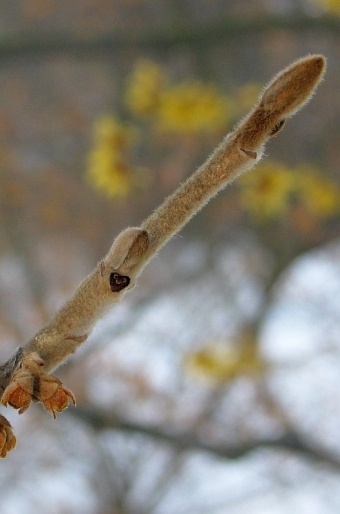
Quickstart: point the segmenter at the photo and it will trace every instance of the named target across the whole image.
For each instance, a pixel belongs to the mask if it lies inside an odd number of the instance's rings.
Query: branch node
[[[85,335],[77,336],[71,335],[64,338],[67,340],[69,340],[77,342],[82,343],[87,340],[88,336],[88,334],[83,334]]]
[[[257,159],[257,152],[255,152],[255,151],[242,148],[239,148],[239,150],[246,154],[249,157],[255,160]]]

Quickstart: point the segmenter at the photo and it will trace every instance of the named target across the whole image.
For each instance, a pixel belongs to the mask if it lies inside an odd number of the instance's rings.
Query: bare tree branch
[[[87,56],[96,52],[112,54],[113,51],[136,47],[142,50],[152,49],[163,50],[179,44],[195,47],[201,47],[225,41],[233,40],[238,36],[261,34],[281,30],[300,33],[314,30],[334,33],[336,35],[340,33],[340,20],[335,16],[326,16],[314,17],[294,15],[275,16],[270,15],[259,17],[240,18],[229,17],[217,23],[201,26],[196,24],[191,26],[177,18],[167,27],[145,31],[129,30],[119,33],[82,38],[73,34],[57,32],[51,35],[45,33],[41,35],[26,33],[14,36],[3,35],[0,39],[0,59],[6,59],[31,55],[37,56],[55,54],[74,54]]]
[[[159,428],[139,424],[127,421],[116,415],[110,415],[106,411],[96,408],[87,408],[79,407],[75,410],[69,411],[72,416],[79,418],[88,423],[96,430],[105,430],[109,429],[121,431],[127,433],[132,433],[141,434],[156,440],[170,444],[175,450],[192,451],[204,451],[212,454],[218,457],[233,460],[241,458],[257,450],[266,448],[280,450],[297,453],[306,458],[331,466],[335,471],[340,472],[340,458],[336,457],[330,452],[318,447],[314,444],[309,443],[295,431],[290,430],[279,437],[272,439],[261,439],[246,443],[229,445],[223,444],[217,445],[204,442],[194,433],[190,432],[184,433],[169,432]]]

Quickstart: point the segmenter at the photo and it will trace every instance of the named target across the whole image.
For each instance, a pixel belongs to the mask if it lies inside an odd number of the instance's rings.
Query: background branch
[[[218,23],[201,26],[197,24],[190,26],[181,20],[176,20],[167,28],[144,30],[136,30],[104,35],[97,35],[84,38],[67,33],[57,32],[53,34],[44,34],[44,38],[33,33],[5,36],[0,37],[0,59],[7,59],[32,55],[39,56],[54,54],[73,54],[87,56],[97,53],[109,53],[113,51],[137,47],[141,50],[164,50],[179,45],[198,47],[229,41],[239,36],[265,34],[282,30],[291,32],[326,31],[335,35],[340,34],[340,22],[336,17],[332,16],[309,17],[305,16],[275,16],[267,15],[267,16],[243,19],[243,18],[230,17]]]
[[[174,449],[186,451],[197,450],[208,452],[218,457],[232,460],[241,458],[254,451],[262,449],[274,449],[297,453],[304,457],[331,467],[338,472],[340,472],[340,458],[337,458],[334,454],[316,446],[315,444],[309,444],[306,440],[293,430],[289,430],[279,437],[271,439],[263,439],[257,440],[247,443],[229,445],[225,444],[212,444],[205,442],[194,433],[190,432],[182,433],[170,432],[162,429],[128,421],[116,415],[111,415],[106,411],[96,408],[89,408],[79,407],[75,410],[67,412],[74,417],[82,419],[86,424],[90,424],[95,430],[105,430],[109,429],[121,431],[127,433],[137,433],[170,444]]]

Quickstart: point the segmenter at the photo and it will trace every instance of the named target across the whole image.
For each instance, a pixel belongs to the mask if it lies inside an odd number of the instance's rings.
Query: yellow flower
[[[154,115],[159,106],[161,92],[164,88],[167,80],[165,73],[155,62],[145,59],[140,59],[137,63],[133,72],[127,82],[127,87],[125,95],[125,100],[128,107],[135,115],[148,117]]]
[[[340,0],[313,0],[314,2],[315,3],[319,5],[327,11],[331,13],[336,15],[340,15]]]
[[[235,349],[219,344],[215,344],[199,351],[190,353],[185,359],[184,364],[186,370],[193,374],[193,375],[218,381],[225,382],[234,378],[235,376],[235,366],[237,363],[238,356]]]
[[[241,187],[240,198],[241,204],[257,221],[270,218],[276,218],[283,214],[287,209],[289,204],[291,194],[294,188],[294,173],[280,163],[267,161],[267,162],[258,166],[253,172],[243,176],[239,182]]]
[[[314,170],[305,167],[301,167],[300,171],[297,175],[296,180],[296,189],[299,200],[304,204],[309,211],[321,218],[331,217],[339,212],[340,198],[340,188],[336,183],[324,177]]]
[[[125,98],[126,103],[132,113],[139,116],[152,118],[156,125],[163,130],[182,133],[207,132],[214,132],[225,127],[231,116],[231,108],[229,99],[220,93],[214,85],[204,83],[200,81],[187,81],[170,87],[168,78],[163,69],[152,61],[143,59],[137,62],[135,69],[128,80]]]
[[[303,206],[313,214],[320,218],[325,218],[335,215],[339,212],[340,198],[340,187],[333,181],[324,177],[315,170],[306,166],[301,166],[291,171],[280,163],[268,161],[262,164],[251,173],[242,177],[239,182],[241,188],[240,197],[241,205],[258,221],[277,218],[285,213],[291,205],[292,200]]]
[[[95,122],[94,131],[94,145],[88,160],[87,178],[91,186],[102,191],[109,197],[125,197],[130,193],[133,185],[133,173],[127,162],[125,154],[131,144],[132,138],[132,131],[120,123],[112,117],[104,116]]]
[[[212,132],[220,130],[225,127],[230,118],[231,111],[229,99],[224,95],[220,94],[215,86],[211,84],[206,85],[199,81],[188,81],[172,87],[167,88],[162,94],[158,114],[158,118],[159,126],[164,130],[179,132],[191,133],[204,131],[207,132]]]
[[[221,342],[214,343],[199,351],[189,353],[184,362],[185,369],[194,375],[223,383],[230,381],[241,375],[256,376],[261,375],[265,370],[265,364],[258,353],[256,340],[248,334],[244,334],[232,345],[227,345]]]

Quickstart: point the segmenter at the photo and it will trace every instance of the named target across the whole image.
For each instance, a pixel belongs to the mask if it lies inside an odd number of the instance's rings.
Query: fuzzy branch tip
[[[312,96],[323,77],[326,70],[326,60],[324,56],[320,55],[309,55],[309,56],[299,59],[289,66],[277,74],[265,88],[260,99],[259,105],[268,110],[274,109],[282,118],[282,124],[286,118],[291,116],[305,104]]]

